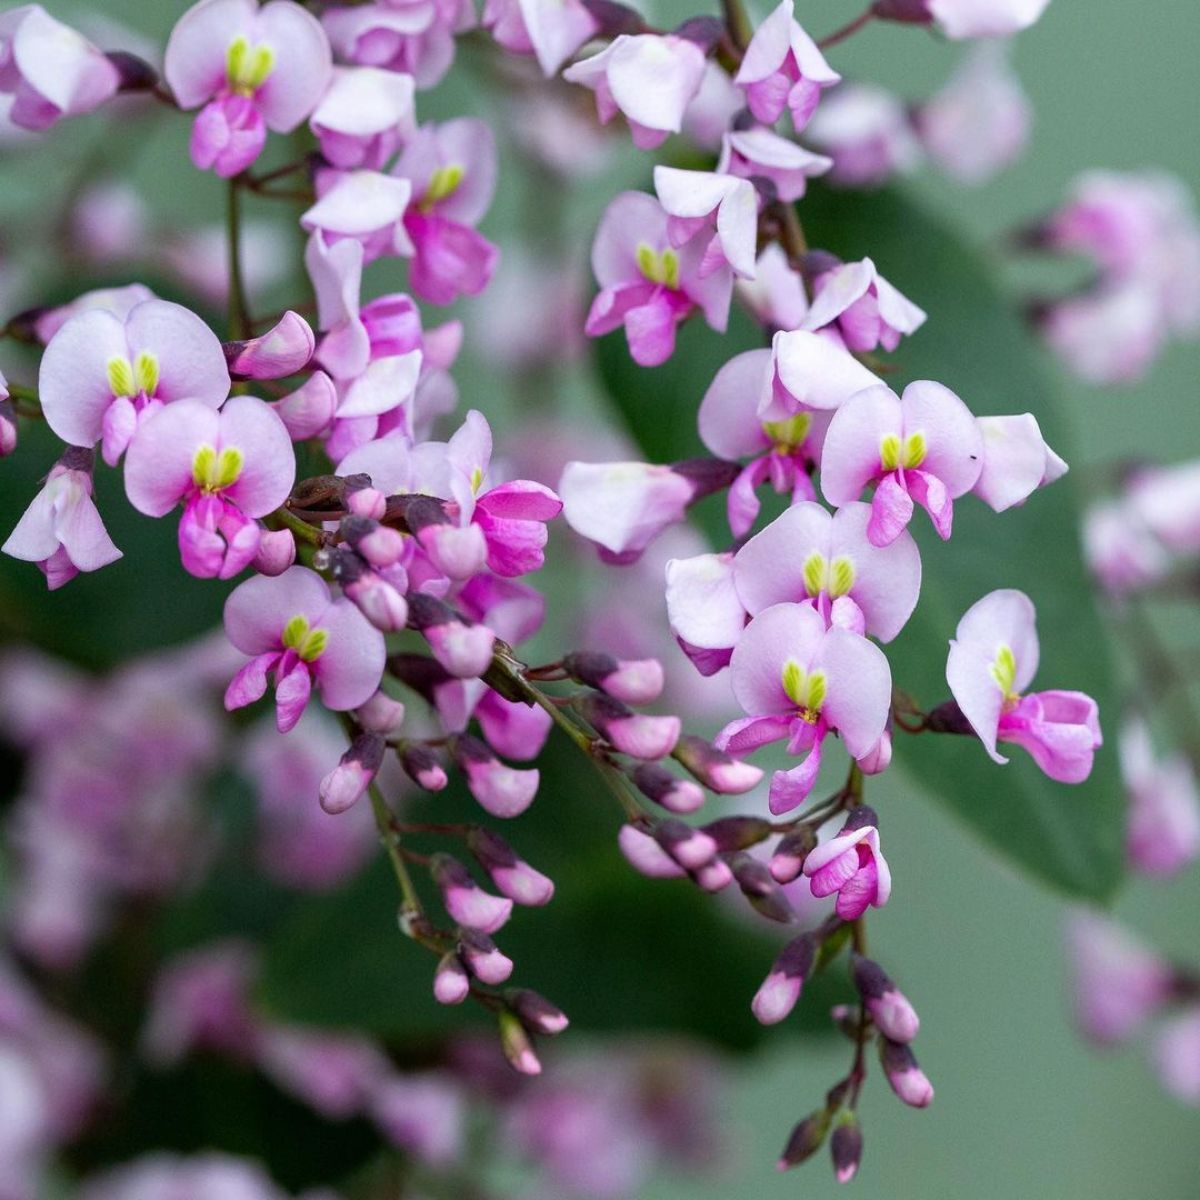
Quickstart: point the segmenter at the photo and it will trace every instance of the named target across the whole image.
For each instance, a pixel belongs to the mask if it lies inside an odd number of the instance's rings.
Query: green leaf
[[[1009,860],[1061,892],[1102,900],[1114,894],[1122,875],[1123,806],[1110,724],[1117,711],[1107,644],[1079,552],[1079,492],[1070,475],[1016,509],[998,515],[970,496],[956,504],[953,540],[943,545],[919,511],[912,527],[923,552],[924,578],[919,608],[905,631],[887,650],[895,683],[928,709],[949,698],[944,672],[947,648],[959,618],[972,603],[998,587],[1026,590],[1037,606],[1043,654],[1035,687],[1080,689],[1096,697],[1109,739],[1085,785],[1060,785],[1043,776],[1024,752],[1015,749],[1008,767],[993,765],[975,739],[896,732],[896,759],[928,792]],[[870,256],[887,278],[929,313],[928,323],[893,355],[897,371],[886,380],[898,389],[912,379],[934,378],[955,390],[978,415],[1031,411],[1049,443],[1071,461],[1065,414],[1044,357],[999,288],[985,259],[939,219],[898,193],[847,194],[815,189],[798,208],[811,246],[832,250],[847,260]],[[695,411],[717,367],[736,353],[762,344],[760,333],[739,321],[723,339],[691,321],[672,361],[652,371],[635,368],[615,335],[597,347],[599,372],[646,455],[665,462],[696,453]],[[718,506],[708,509],[701,524],[724,545],[730,540]],[[887,819],[887,778],[867,783]]]

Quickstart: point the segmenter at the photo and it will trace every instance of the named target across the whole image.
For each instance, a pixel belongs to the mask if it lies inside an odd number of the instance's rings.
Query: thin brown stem
[[[854,19],[817,42],[818,47],[823,50],[848,39],[874,19],[875,15],[874,8],[871,7]]]

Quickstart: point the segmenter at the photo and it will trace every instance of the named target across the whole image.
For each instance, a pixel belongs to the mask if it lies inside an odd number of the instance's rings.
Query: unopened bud
[[[645,760],[657,760],[669,754],[680,736],[681,720],[675,716],[657,716],[635,713],[619,701],[603,693],[592,692],[585,695],[579,702],[580,711],[584,718],[619,751],[632,757]]]
[[[331,378],[324,371],[317,371],[296,390],[271,405],[284,423],[293,441],[306,441],[323,433],[332,423],[338,404],[337,390]]]
[[[796,1125],[777,1164],[777,1169],[783,1171],[800,1164],[817,1152],[824,1143],[829,1130],[830,1114],[825,1110],[819,1110],[811,1114]]]
[[[549,903],[554,893],[554,884],[549,878],[520,859],[504,839],[490,830],[477,826],[471,829],[467,839],[468,847],[501,893],[520,905],[539,906]]]
[[[769,836],[771,829],[770,823],[762,818],[743,816],[716,819],[701,827],[703,831],[713,838],[721,852],[743,850],[760,843]]]
[[[475,524],[460,526],[448,523],[428,524],[416,533],[417,540],[435,567],[451,580],[461,581],[469,578],[483,570],[487,559],[487,542],[482,528]]]
[[[16,449],[18,440],[18,430],[15,410],[5,391],[2,376],[0,376],[0,430],[0,457],[6,457],[12,454]]]
[[[762,769],[734,758],[696,735],[685,735],[678,740],[672,756],[702,783],[717,794],[743,794],[758,785],[764,775]]]
[[[364,704],[354,711],[354,716],[361,727],[369,731],[385,735],[393,734],[401,728],[405,715],[405,707],[402,702],[391,697],[381,690],[377,690]]]
[[[855,1176],[861,1161],[863,1146],[863,1140],[861,1128],[853,1111],[845,1110],[839,1117],[830,1140],[831,1155],[837,1181],[842,1184],[848,1183]]]
[[[692,877],[698,886],[708,893],[715,893],[721,891],[733,882],[732,872],[728,865],[720,858],[715,858],[692,873]]]
[[[296,557],[296,547],[294,535],[290,530],[285,529],[277,531],[265,530],[260,535],[258,548],[252,563],[252,568],[260,574],[268,576],[278,576],[294,564]]]
[[[876,744],[867,754],[857,760],[860,770],[867,775],[880,774],[890,766],[892,760],[893,746],[892,733],[886,729]]]
[[[485,625],[468,625],[445,603],[423,593],[414,593],[409,600],[409,624],[425,637],[437,661],[452,675],[459,678],[477,677],[483,674],[491,663],[495,634]]]
[[[686,876],[686,872],[662,847],[655,838],[632,825],[626,824],[621,827],[618,836],[619,848],[626,859],[635,870],[649,878],[678,878]]]
[[[787,899],[763,862],[744,852],[737,852],[729,856],[728,863],[742,893],[759,913],[768,919],[783,923],[789,923],[794,920],[795,915]]]
[[[485,984],[496,985],[503,983],[510,977],[514,968],[513,960],[501,952],[494,941],[487,935],[477,930],[467,928],[462,930],[459,945],[461,960],[469,972]]]
[[[398,632],[406,627],[409,617],[409,608],[407,600],[396,588],[373,571],[364,569],[352,582],[344,582],[343,589],[346,595],[374,627],[385,633]]]
[[[679,778],[656,763],[642,763],[632,773],[633,782],[645,796],[669,811],[684,814],[696,811],[703,806],[705,798],[703,791],[694,781]]]
[[[521,1074],[533,1076],[541,1073],[541,1064],[535,1052],[527,1030],[515,1013],[506,1008],[500,1011],[498,1019],[501,1047],[506,1058],[512,1067]]]
[[[881,1064],[893,1091],[904,1103],[914,1107],[923,1108],[930,1104],[934,1095],[934,1090],[929,1080],[921,1069],[910,1047],[882,1036],[879,1040]]]
[[[453,920],[460,925],[490,934],[502,927],[511,915],[513,904],[511,900],[489,894],[480,888],[463,865],[449,854],[439,853],[432,856],[430,867],[431,876],[441,892],[446,910]]]
[[[357,515],[353,515],[342,519],[340,530],[343,540],[351,545],[361,557],[377,570],[383,570],[398,563],[405,553],[405,538],[398,530],[380,524],[377,520]]]
[[[319,792],[320,803],[327,813],[337,814],[349,808],[360,798],[376,775],[382,762],[385,746],[382,737],[374,733],[362,733],[356,737],[337,765],[321,782]]]
[[[528,808],[537,793],[541,773],[536,768],[520,769],[510,767],[500,761],[483,741],[471,735],[461,735],[454,743],[455,758],[466,779],[469,790],[480,805],[494,816],[507,819],[518,816]]]
[[[717,853],[717,844],[709,835],[681,821],[669,819],[658,823],[654,831],[654,836],[658,843],[678,865],[690,872],[697,871],[712,861]]]
[[[896,986],[877,963],[856,953],[853,957],[852,974],[854,984],[879,1030],[886,1037],[896,1042],[909,1043],[918,1035],[920,1022],[918,1015],[908,999]]]
[[[809,826],[805,825],[783,836],[777,844],[768,864],[768,868],[773,878],[780,884],[787,884],[799,877],[807,856],[817,844],[817,838],[815,830]]]
[[[435,792],[443,790],[448,785],[448,779],[445,769],[435,752],[425,745],[418,743],[409,743],[400,750],[399,755],[401,765],[407,775],[419,786],[428,791]]]
[[[437,1002],[446,1005],[455,1005],[464,1002],[470,991],[470,979],[468,973],[456,954],[448,953],[441,958],[435,971],[433,985],[434,996]]]
[[[657,659],[621,660],[603,652],[577,652],[564,657],[563,667],[572,678],[585,685],[599,690],[627,704],[636,705],[651,703],[661,694],[664,684],[664,673],[662,665]]]
[[[564,1012],[538,993],[529,989],[512,989],[505,992],[505,1001],[516,1014],[526,1028],[535,1033],[547,1036],[555,1036],[567,1028],[569,1021]]]
[[[271,330],[261,336],[247,340],[224,343],[222,347],[230,375],[235,380],[271,380],[283,378],[301,370],[311,358],[315,344],[315,337],[307,321],[296,312],[288,310]]]
[[[805,982],[812,971],[816,954],[816,941],[812,933],[805,933],[789,942],[775,960],[769,973],[753,999],[751,1007],[756,1018],[764,1025],[772,1025],[784,1020],[794,1008],[799,999]]]

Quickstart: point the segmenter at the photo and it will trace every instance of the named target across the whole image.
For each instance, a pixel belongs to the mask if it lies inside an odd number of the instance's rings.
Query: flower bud
[[[453,1005],[462,1003],[470,993],[470,978],[460,959],[453,953],[448,953],[441,958],[435,971],[433,986],[434,997],[440,1004]]]
[[[701,827],[703,831],[713,838],[721,852],[729,852],[743,850],[762,842],[771,833],[771,824],[762,818],[743,816],[716,819]]]
[[[445,770],[435,752],[427,746],[417,743],[411,743],[404,746],[399,753],[401,765],[407,775],[419,786],[428,791],[435,792],[443,790],[448,785],[448,778]]]
[[[800,1164],[812,1156],[823,1144],[828,1133],[831,1118],[828,1110],[819,1110],[811,1114],[796,1125],[777,1164],[777,1170],[783,1171]]]
[[[251,564],[252,568],[260,574],[268,576],[279,576],[295,563],[296,555],[295,537],[290,530],[285,529],[277,531],[264,530],[260,535],[257,551]]]
[[[491,895],[478,886],[464,866],[450,855],[439,853],[432,856],[430,868],[431,877],[442,893],[443,902],[450,917],[460,925],[490,934],[502,927],[511,915],[513,904],[512,900]]]
[[[773,878],[780,884],[787,884],[795,880],[800,874],[807,855],[818,844],[815,830],[809,826],[804,825],[780,838],[769,861],[768,868]]]
[[[751,764],[742,762],[717,749],[704,739],[694,735],[685,735],[678,740],[672,754],[690,773],[711,790],[719,794],[743,794],[758,785],[764,775],[762,769]]]
[[[501,952],[492,939],[484,933],[469,928],[462,930],[459,945],[459,955],[468,972],[485,984],[496,985],[503,983],[510,977],[514,968],[513,961]]]
[[[529,989],[511,989],[505,992],[505,1001],[527,1029],[532,1032],[548,1036],[555,1036],[567,1028],[569,1021],[564,1012],[538,993]]]
[[[483,741],[471,735],[463,735],[455,740],[454,749],[455,759],[465,776],[469,790],[480,805],[495,817],[508,818],[518,816],[528,808],[536,794],[540,778],[539,769],[519,769],[510,767],[500,761]]]
[[[815,961],[817,945],[812,933],[805,933],[789,942],[775,960],[769,973],[753,999],[751,1006],[755,1017],[764,1025],[776,1024],[788,1016],[799,1000],[804,983],[811,973]]]
[[[713,860],[717,852],[717,844],[709,835],[678,820],[669,819],[661,822],[654,828],[653,835],[658,843],[677,864],[690,872],[698,871]]]
[[[632,825],[624,824],[618,834],[619,848],[631,866],[640,873],[649,878],[682,878],[687,874],[652,836]]]
[[[584,718],[619,751],[642,760],[656,760],[669,754],[679,738],[681,723],[677,716],[655,716],[634,713],[619,701],[602,693],[593,692],[585,695],[579,702],[580,711]]]
[[[336,814],[345,811],[359,799],[376,775],[382,762],[385,745],[382,737],[374,733],[364,733],[357,736],[342,757],[339,763],[321,782],[319,793],[321,806],[327,813]]]
[[[691,873],[694,880],[704,891],[711,893],[719,892],[733,882],[732,871],[726,863],[718,857]]]
[[[910,1002],[876,963],[855,953],[852,963],[852,978],[865,1006],[883,1035],[895,1042],[908,1043],[914,1040],[919,1030],[919,1017]]]
[[[271,330],[257,338],[224,343],[222,347],[230,375],[234,379],[272,380],[286,377],[299,371],[310,361],[315,345],[315,337],[307,321],[297,313],[289,310]]]
[[[398,632],[407,626],[409,618],[409,606],[404,596],[393,586],[373,571],[365,570],[351,581],[344,583],[343,588],[346,595],[374,627],[385,633]]]
[[[380,522],[385,515],[387,508],[387,498],[383,492],[373,487],[364,487],[355,489],[347,488],[345,501],[347,509],[356,516]]]
[[[923,1108],[930,1104],[934,1095],[933,1087],[919,1066],[909,1046],[881,1037],[879,1041],[881,1064],[893,1091],[904,1103],[914,1107]]]
[[[448,523],[428,524],[416,533],[417,540],[436,568],[452,580],[466,580],[484,569],[487,558],[487,543],[483,529],[475,524],[460,526]]]
[[[783,923],[794,921],[795,915],[787,899],[763,862],[744,852],[737,852],[729,857],[728,864],[742,893],[759,913],[768,919]]]
[[[867,775],[879,774],[886,770],[891,764],[893,748],[892,733],[886,729],[876,744],[869,752],[857,761],[860,770]]]
[[[860,1006],[847,1004],[840,1004],[832,1007],[830,1013],[831,1019],[838,1031],[852,1041],[857,1041],[861,1017]]]
[[[862,1133],[855,1114],[847,1109],[839,1117],[830,1141],[831,1154],[837,1181],[843,1184],[848,1183],[855,1175],[861,1161],[863,1146]]]
[[[370,699],[354,711],[354,716],[361,727],[369,731],[385,735],[394,734],[402,726],[405,715],[405,707],[402,702],[391,697],[381,690],[377,690]]]
[[[705,798],[702,790],[695,782],[678,778],[656,763],[642,763],[632,773],[633,782],[645,796],[669,811],[677,813],[691,813],[702,807]]]
[[[500,892],[518,904],[529,906],[540,906],[549,903],[554,893],[554,884],[549,878],[520,859],[504,839],[490,830],[477,826],[471,829],[466,842],[470,850]]]
[[[585,685],[599,690],[627,704],[636,705],[651,703],[661,694],[664,684],[663,667],[657,659],[631,660],[620,660],[608,654],[599,652],[577,652],[567,655],[563,662],[563,667],[573,679]]]
[[[435,658],[452,675],[460,679],[481,676],[491,664],[495,635],[486,625],[468,625],[445,603],[422,593],[413,593],[409,603],[409,624],[425,636]]]
[[[337,390],[332,380],[324,371],[316,371],[297,389],[271,405],[286,427],[293,441],[306,441],[323,433],[332,423],[338,404]]]
[[[7,457],[16,450],[18,438],[18,430],[15,410],[3,386],[3,377],[0,376],[0,403],[0,457]]]
[[[529,1035],[520,1019],[507,1008],[499,1013],[498,1023],[502,1050],[510,1065],[521,1074],[533,1076],[541,1073],[541,1064],[534,1050]]]

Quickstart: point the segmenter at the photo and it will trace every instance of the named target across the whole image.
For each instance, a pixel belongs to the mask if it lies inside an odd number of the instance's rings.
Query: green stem
[[[749,44],[753,34],[753,29],[745,9],[740,0],[722,0],[722,10],[726,26],[732,41],[739,52],[744,51]]]
[[[302,541],[317,548],[323,547],[327,540],[325,532],[302,520],[284,506],[267,515],[265,521],[271,527],[281,527],[289,530]]]
[[[244,341],[252,336],[252,321],[248,310],[241,256],[241,179],[236,177],[229,180],[227,195],[227,228],[229,285],[228,314],[229,338]]]
[[[410,918],[423,916],[423,907],[414,885],[400,847],[398,835],[392,827],[392,815],[378,787],[373,781],[368,788],[369,795],[379,838],[387,853],[402,894],[404,911]]]

